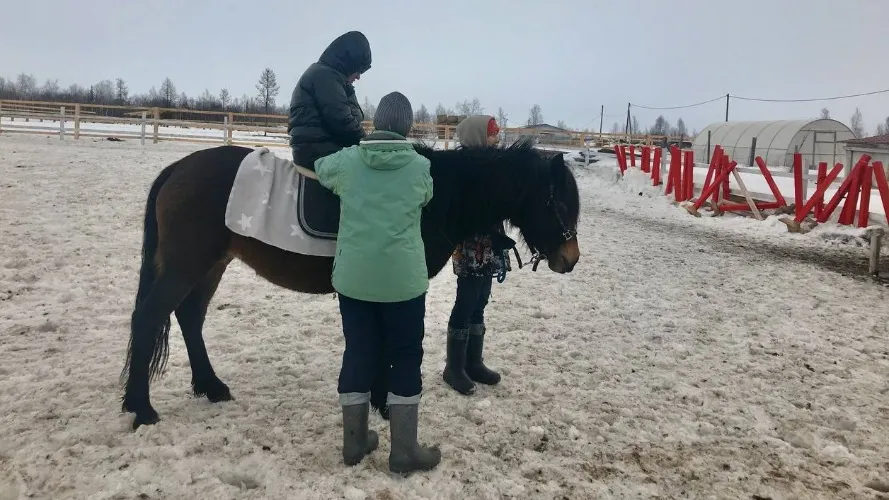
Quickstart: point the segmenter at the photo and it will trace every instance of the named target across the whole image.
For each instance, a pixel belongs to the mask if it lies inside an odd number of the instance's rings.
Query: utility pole
[[[728,122],[729,120],[729,108],[730,94],[726,93],[726,104],[725,117],[725,121]]]
[[[625,132],[628,143],[629,142],[630,128],[631,124],[631,120],[630,113],[631,103],[628,103],[627,110],[627,114]]]
[[[600,142],[602,139],[603,126],[604,110],[604,105],[601,105],[600,114],[599,138]]]

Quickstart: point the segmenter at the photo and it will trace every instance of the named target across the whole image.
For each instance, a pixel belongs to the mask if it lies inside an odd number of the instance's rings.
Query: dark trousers
[[[457,278],[457,287],[456,296],[448,324],[452,329],[467,329],[472,325],[479,325],[484,324],[484,310],[488,303],[491,292],[493,278],[487,277],[466,276]]]
[[[409,397],[418,396],[422,392],[421,366],[423,355],[422,343],[424,336],[425,294],[408,301],[393,303],[367,302],[351,298],[338,294],[346,345],[338,385],[338,394],[369,392],[381,365],[387,363],[391,365],[389,372],[389,392],[397,396]]]

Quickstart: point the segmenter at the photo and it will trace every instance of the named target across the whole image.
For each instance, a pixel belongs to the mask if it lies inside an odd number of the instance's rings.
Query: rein
[[[546,203],[547,207],[552,208],[554,214],[560,226],[561,230],[562,243],[569,241],[576,236],[577,232],[573,229],[568,229],[558,211],[555,200],[554,193],[554,188],[550,184],[550,190],[549,197]],[[547,254],[541,251],[529,243],[529,249],[533,252],[529,262],[532,264],[532,271],[536,272],[539,264],[542,260],[547,259]],[[513,248],[519,261],[520,270],[522,266],[517,250]]]

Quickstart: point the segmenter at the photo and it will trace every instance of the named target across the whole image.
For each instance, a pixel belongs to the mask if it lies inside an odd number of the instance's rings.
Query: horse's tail
[[[121,380],[125,381],[132,359],[136,316],[157,278],[157,270],[156,255],[158,244],[158,228],[156,206],[157,198],[160,190],[173,172],[178,162],[168,166],[160,172],[151,186],[147,198],[144,219],[142,251],[138,285],[134,307],[130,336],[128,345],[125,365],[121,374]],[[168,346],[169,332],[171,328],[171,320],[168,315],[164,320],[161,328],[154,339],[150,363],[150,378],[156,376],[163,368],[168,352]]]

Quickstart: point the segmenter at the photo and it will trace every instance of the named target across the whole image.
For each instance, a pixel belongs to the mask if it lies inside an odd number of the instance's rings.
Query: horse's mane
[[[535,149],[533,139],[521,139],[509,145],[472,148],[459,147],[451,150],[437,150],[424,143],[415,143],[414,148],[420,154],[430,160],[432,177],[435,181],[435,191],[431,205],[435,203],[437,192],[446,195],[438,197],[451,200],[451,207],[435,207],[439,210],[450,212],[447,219],[454,221],[464,230],[487,232],[490,228],[479,227],[477,221],[502,220],[507,212],[516,214],[518,202],[529,196],[549,196],[548,188],[554,181],[549,159],[540,151]],[[579,211],[575,180],[569,168],[566,164],[559,176],[572,187],[566,194],[568,199],[563,200],[572,215]],[[462,198],[456,196],[462,192]]]

